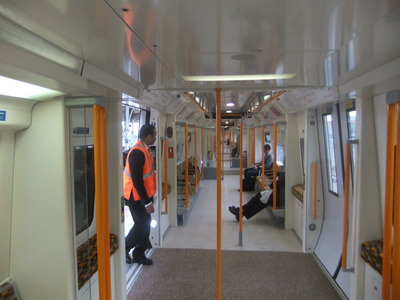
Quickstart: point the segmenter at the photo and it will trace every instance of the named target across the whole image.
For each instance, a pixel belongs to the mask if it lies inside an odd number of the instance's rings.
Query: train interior
[[[217,214],[204,214],[209,207],[221,203],[223,250],[301,252],[312,255],[342,299],[399,299],[400,295],[400,229],[399,200],[394,186],[400,184],[394,157],[398,136],[400,84],[400,2],[396,0],[274,1],[217,1],[71,0],[49,1],[8,0],[0,2],[0,241],[0,289],[15,290],[16,299],[104,299],[126,299],[143,267],[125,264],[124,238],[133,222],[122,198],[123,153],[137,141],[139,127],[147,122],[156,126],[158,139],[152,149],[157,169],[156,211],[152,216],[151,242],[154,248],[174,248],[216,249]],[[243,233],[239,232],[238,223],[227,207],[238,206],[241,196],[244,204],[278,177],[284,179],[284,185],[274,193],[284,204],[265,209],[250,219],[243,218]],[[256,175],[253,192],[240,192],[242,171],[263,160],[263,148],[266,143],[271,146],[275,159],[273,173]],[[370,259],[367,249],[379,250],[378,259]],[[217,192],[219,181],[222,185],[222,195]]]

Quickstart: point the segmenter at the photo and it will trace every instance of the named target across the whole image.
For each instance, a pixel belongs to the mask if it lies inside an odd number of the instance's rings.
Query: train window
[[[346,112],[347,119],[348,137],[350,139],[355,139],[356,137],[356,132],[355,134],[356,126],[356,110],[354,109],[347,109]],[[356,144],[355,146],[355,144],[351,144],[351,167],[352,173],[355,167]]]
[[[266,142],[270,143],[271,139],[270,132],[266,132],[265,135],[265,142]]]
[[[93,145],[89,145],[85,146],[76,146],[73,148],[74,166],[74,180],[75,202],[75,212],[76,234],[77,235],[89,227],[93,221],[94,213],[95,190],[94,173],[94,156]]]
[[[338,193],[338,184],[337,179],[336,162],[335,157],[334,138],[333,129],[332,114],[324,114],[323,117],[323,126],[324,132],[325,148],[327,161],[328,183],[328,187],[330,192],[337,195]]]
[[[300,138],[300,149],[301,159],[301,163],[303,178],[303,182],[304,180],[305,175],[304,164],[304,138]]]
[[[148,111],[140,109],[140,108],[123,103],[122,108],[122,151],[127,150],[131,148],[138,140],[138,135],[141,125],[148,123],[149,113]]]
[[[277,153],[276,162],[280,165],[284,165],[284,146],[281,144],[277,144]]]

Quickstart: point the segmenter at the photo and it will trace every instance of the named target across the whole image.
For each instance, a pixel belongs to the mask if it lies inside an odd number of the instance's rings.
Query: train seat
[[[162,182],[162,199],[165,199],[165,195],[168,194],[170,194],[171,190],[171,185],[169,183],[167,184],[164,182]]]
[[[297,185],[293,185],[291,190],[293,195],[302,203],[303,203],[304,193],[304,184],[295,184]]]
[[[1,282],[0,287],[0,299],[3,300],[17,300],[21,299],[18,295],[18,293],[15,284],[11,279],[7,278],[5,281]]]
[[[383,252],[383,239],[379,239],[381,240],[367,241],[362,243],[361,248],[361,256],[365,262],[369,265],[380,274],[382,275]]]
[[[88,240],[77,248],[77,255],[78,277],[78,289],[82,288],[89,279],[96,273],[98,269],[97,248],[97,235],[94,235]],[[118,237],[114,234],[110,234],[110,256],[114,254],[118,249]]]

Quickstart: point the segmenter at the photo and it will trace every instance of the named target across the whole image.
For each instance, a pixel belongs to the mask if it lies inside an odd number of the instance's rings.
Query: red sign
[[[168,158],[174,158],[174,152],[173,147],[168,147]]]

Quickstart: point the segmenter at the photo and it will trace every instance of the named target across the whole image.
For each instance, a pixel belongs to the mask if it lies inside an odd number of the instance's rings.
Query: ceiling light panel
[[[204,82],[215,81],[239,81],[262,80],[270,80],[289,79],[293,78],[296,74],[292,73],[287,73],[289,74],[269,74],[247,75],[226,75],[216,76],[218,75],[212,76],[183,76],[184,81],[200,81]]]
[[[28,83],[1,76],[0,77],[0,95],[29,99],[34,100],[40,100],[46,98],[54,97],[55,96],[62,95],[63,93],[42,87]]]

